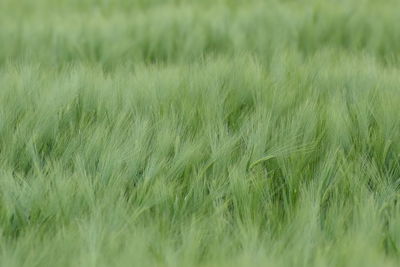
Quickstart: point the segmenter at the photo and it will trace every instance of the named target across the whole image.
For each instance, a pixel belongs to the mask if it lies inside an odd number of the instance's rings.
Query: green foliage
[[[0,266],[368,266],[398,266],[400,262],[400,134],[399,106],[400,102],[400,30],[398,1],[324,1],[320,0],[286,1],[238,0],[202,1],[154,0],[150,1],[2,0],[0,6]]]

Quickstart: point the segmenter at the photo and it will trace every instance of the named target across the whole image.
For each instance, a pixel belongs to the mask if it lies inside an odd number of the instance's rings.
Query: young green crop
[[[350,266],[398,266],[400,262],[400,207],[398,203],[400,178],[400,75],[399,71],[400,33],[397,1],[325,1],[319,0],[289,1],[256,0],[184,1],[130,1],[2,0],[0,6],[0,266]]]

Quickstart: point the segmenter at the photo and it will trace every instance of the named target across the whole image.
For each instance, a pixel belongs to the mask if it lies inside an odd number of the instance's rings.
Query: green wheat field
[[[168,266],[197,267],[276,266],[313,267],[338,266],[361,267],[400,266],[400,1],[396,0],[108,0],[0,0],[0,267],[71,267]]]

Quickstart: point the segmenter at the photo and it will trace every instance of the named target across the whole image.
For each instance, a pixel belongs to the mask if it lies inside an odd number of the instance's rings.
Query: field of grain
[[[358,267],[400,266],[400,1],[394,0],[185,0],[0,0],[0,267],[78,266],[87,267],[137,266],[228,267],[242,266],[299,267]]]

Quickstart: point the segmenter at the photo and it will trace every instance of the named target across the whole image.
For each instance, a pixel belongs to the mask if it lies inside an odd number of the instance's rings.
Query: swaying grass
[[[134,0],[97,1],[91,0],[1,0],[0,5],[0,266],[279,266],[400,266],[400,111],[400,40],[399,1],[296,1],[228,0],[212,1]]]

